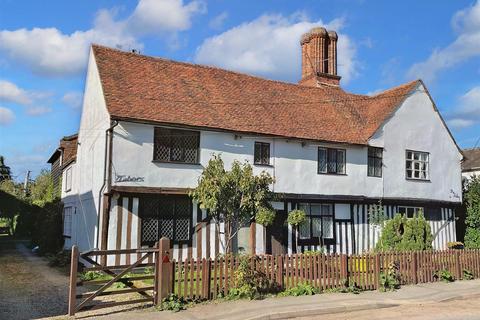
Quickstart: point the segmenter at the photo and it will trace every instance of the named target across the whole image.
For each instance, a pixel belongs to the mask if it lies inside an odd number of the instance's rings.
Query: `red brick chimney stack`
[[[338,37],[335,31],[328,31],[322,27],[317,27],[302,35],[300,43],[302,50],[302,78],[299,82],[299,84],[310,86],[320,86],[324,85],[339,86],[340,79],[341,77],[337,75],[337,43]]]

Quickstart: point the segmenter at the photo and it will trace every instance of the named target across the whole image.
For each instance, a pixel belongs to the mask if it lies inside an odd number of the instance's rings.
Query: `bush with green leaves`
[[[238,299],[256,299],[261,297],[268,293],[273,293],[278,291],[278,287],[268,279],[267,275],[263,272],[252,268],[252,259],[256,260],[255,262],[259,261],[260,257],[256,256],[243,255],[238,257],[240,261],[238,267],[234,273],[234,281],[232,281],[233,285],[230,289],[228,293],[227,299],[233,300]]]
[[[466,218],[465,222],[466,226],[466,230],[464,242],[465,242],[465,247],[471,249],[480,249],[480,176],[474,176],[468,180],[464,186],[464,202],[466,206]]]
[[[312,295],[320,293],[320,291],[316,288],[305,282],[300,282],[302,283],[299,283],[295,286],[287,289],[279,294],[279,296],[299,296]]]
[[[287,217],[287,221],[295,230],[298,235],[298,229],[300,225],[306,221],[306,213],[302,210],[296,209],[289,212]],[[295,244],[297,249],[298,247],[298,236],[296,236],[295,239],[296,243]]]
[[[170,295],[163,299],[162,303],[161,304],[161,310],[167,310],[175,312],[178,312],[186,309],[187,301],[182,297],[177,296],[179,295],[174,294],[170,294]]]
[[[426,220],[421,212],[412,218],[408,218],[401,214],[396,214],[393,219],[388,220],[383,227],[381,235],[375,249],[378,251],[408,251],[417,250],[419,251],[432,249],[432,244],[433,238],[430,225]]]
[[[387,269],[380,273],[379,284],[380,284],[379,289],[381,292],[392,291],[399,288],[400,286],[400,278],[399,267],[397,263],[395,262],[390,262],[388,265]]]
[[[455,280],[453,274],[447,269],[441,269],[443,270],[436,271],[433,276],[436,278],[437,278],[444,282],[452,282]]]
[[[461,277],[465,280],[473,280],[474,278],[473,272],[467,269],[463,269],[463,277]]]

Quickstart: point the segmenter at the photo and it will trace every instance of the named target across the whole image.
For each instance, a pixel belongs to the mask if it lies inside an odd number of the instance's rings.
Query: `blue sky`
[[[42,168],[48,168],[46,162],[61,137],[78,131],[88,49],[91,42],[127,50],[138,49],[144,54],[165,57],[176,60],[215,65],[268,78],[292,82],[298,81],[300,74],[299,36],[313,26],[324,25],[339,32],[339,71],[344,89],[356,93],[371,94],[417,78],[422,78],[461,147],[473,147],[480,138],[480,2],[471,0],[441,1],[415,1],[322,0],[298,1],[277,0],[249,1],[205,0],[75,1],[42,1],[0,0],[0,150],[17,179],[22,179],[26,170],[32,170],[35,176]]]

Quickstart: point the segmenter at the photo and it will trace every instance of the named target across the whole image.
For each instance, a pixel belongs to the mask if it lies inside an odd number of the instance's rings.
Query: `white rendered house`
[[[399,211],[410,216],[421,209],[430,222],[435,238],[433,245],[437,249],[445,249],[447,241],[455,241],[455,210],[461,203],[461,153],[423,83],[417,80],[372,96],[352,94],[342,90],[336,68],[336,33],[316,27],[301,38],[302,73],[299,84],[284,83],[215,68],[150,57],[94,45],[90,53],[73,183],[66,207],[73,207],[72,232],[76,234],[68,244],[78,244],[82,250],[94,248],[107,249],[134,248],[151,245],[163,235],[172,239],[174,258],[214,256],[222,251],[214,225],[203,211],[188,196],[188,191],[195,187],[203,168],[213,154],[220,154],[228,169],[233,160],[249,161],[257,174],[264,170],[276,178],[271,190],[281,195],[281,200],[273,203],[278,215],[274,226],[266,228],[255,224],[243,229],[235,241],[236,250],[269,254],[290,253],[323,248],[330,252],[357,253],[372,250],[380,234],[368,221],[369,209],[380,202],[389,218]],[[307,212],[308,222],[299,229],[299,248],[295,247],[295,233],[285,222],[287,212],[300,207]],[[130,262],[131,256],[117,256],[115,263]]]

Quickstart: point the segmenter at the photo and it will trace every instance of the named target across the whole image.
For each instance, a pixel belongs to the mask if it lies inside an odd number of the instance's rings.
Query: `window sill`
[[[431,180],[429,179],[418,179],[410,178],[406,178],[407,181],[417,182],[430,183],[431,183]]]
[[[347,176],[347,174],[345,173],[329,173],[317,172],[317,174],[322,175],[337,176]]]
[[[254,166],[263,167],[268,167],[273,168],[274,166],[270,164],[266,164],[254,163]]]
[[[378,178],[382,178],[382,176],[379,176],[367,175],[367,177]]]
[[[199,166],[202,164],[198,162],[194,163],[182,162],[166,161],[156,160],[152,160],[152,163],[167,164],[173,164],[186,165]]]

